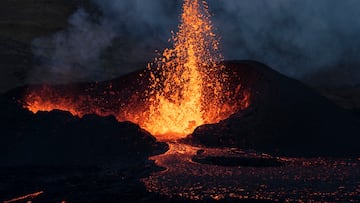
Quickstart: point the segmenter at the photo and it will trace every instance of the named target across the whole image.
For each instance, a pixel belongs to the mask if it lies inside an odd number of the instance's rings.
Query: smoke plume
[[[226,58],[237,59],[247,58],[261,61],[267,64],[286,75],[300,79],[312,78],[314,83],[352,83],[359,82],[360,77],[359,70],[360,60],[359,56],[360,40],[360,20],[359,15],[360,1],[354,0],[337,1],[333,0],[304,0],[300,1],[294,0],[264,0],[246,1],[228,0],[220,1],[212,0],[208,3],[213,6],[215,14],[214,19],[219,27],[223,41],[224,49]],[[323,73],[327,75],[327,82],[322,78]],[[316,75],[320,77],[311,78]]]
[[[263,62],[284,74],[292,77],[317,83],[335,83],[340,84],[360,82],[360,57],[358,57],[360,44],[360,1],[356,0],[314,0],[247,0],[243,1],[235,0],[208,0],[210,12],[214,15],[212,19],[222,40],[222,49],[226,59],[251,59]],[[68,30],[56,34],[52,38],[47,40],[55,44],[54,50],[47,54],[51,65],[50,72],[72,73],[79,68],[90,69],[89,73],[94,73],[94,78],[102,72],[104,68],[100,62],[105,52],[110,46],[116,55],[112,59],[117,60],[113,74],[122,74],[132,70],[144,68],[143,66],[128,66],[136,62],[148,62],[152,60],[156,48],[160,51],[168,45],[167,40],[171,37],[170,30],[176,31],[182,2],[181,0],[136,0],[130,1],[108,0],[92,0],[102,15],[101,19],[93,23],[86,12],[82,10],[78,11],[70,17]],[[40,49],[35,49],[38,56],[44,55],[47,51]],[[40,44],[45,39],[38,39],[33,44]],[[329,80],[324,80],[324,74]]]
[[[89,14],[84,9],[79,9],[74,14],[69,17],[69,25],[68,29],[57,33],[50,37],[40,38],[33,40],[33,52],[41,62],[40,66],[37,67],[33,73],[32,78],[33,80],[40,81],[45,77],[47,82],[63,83],[73,81],[95,79],[101,78],[102,73],[100,67],[100,62],[99,57],[104,50],[111,45],[113,39],[116,35],[112,27],[111,22],[101,18],[98,22],[93,22]]]

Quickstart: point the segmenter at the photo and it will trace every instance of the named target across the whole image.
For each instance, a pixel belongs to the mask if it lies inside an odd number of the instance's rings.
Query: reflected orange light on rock
[[[55,98],[51,96],[54,95],[52,88],[47,86],[43,86],[40,90],[28,93],[25,98],[26,103],[25,107],[29,110],[34,113],[36,113],[40,111],[51,111],[56,109],[57,110],[67,111],[71,113],[72,115],[81,117],[85,114],[77,107],[76,103],[81,103],[81,101],[76,101],[72,99],[71,98],[58,96],[55,93]]]
[[[44,192],[45,191],[40,191],[38,192],[37,192],[30,194],[19,197],[9,200],[2,202],[5,203],[11,203],[18,202],[26,200],[30,200],[35,198],[43,194]]]
[[[143,74],[140,78],[147,81],[148,89],[143,92],[136,91],[132,98],[125,98],[132,101],[126,103],[119,99],[117,104],[119,108],[107,107],[109,103],[106,98],[110,96],[105,94],[98,95],[99,99],[89,95],[76,95],[69,96],[63,93],[59,94],[50,87],[45,86],[39,89],[29,91],[25,98],[24,106],[34,113],[41,111],[50,111],[54,109],[64,110],[81,117],[86,114],[93,113],[103,116],[113,115],[120,121],[131,121],[138,124],[161,140],[168,140],[182,138],[191,133],[198,126],[208,123],[215,123],[228,117],[237,111],[246,108],[249,104],[249,93],[243,91],[238,84],[239,90],[229,91],[229,76],[221,62],[223,58],[219,50],[219,40],[215,34],[206,2],[201,0],[184,0],[180,23],[178,32],[172,36],[173,47],[164,50],[161,56],[157,57],[154,61],[148,65],[147,74]],[[244,94],[241,101],[228,101],[233,93],[238,94]],[[115,90],[112,94],[116,96],[119,92]],[[140,99],[141,95],[145,95],[145,99]]]

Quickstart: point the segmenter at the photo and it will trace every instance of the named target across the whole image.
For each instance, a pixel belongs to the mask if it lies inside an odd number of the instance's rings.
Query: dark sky
[[[263,62],[284,74],[305,81],[322,84],[353,84],[360,83],[360,57],[358,57],[360,46],[360,1],[356,0],[245,0],[208,0],[214,23],[221,38],[222,49],[226,59],[251,59]],[[31,82],[31,77],[46,69],[49,74],[62,74],[69,78],[82,73],[93,73],[84,75],[83,78],[93,79],[100,75],[103,70],[101,63],[104,52],[114,45],[114,40],[128,36],[132,36],[131,52],[127,46],[116,48],[117,52],[121,52],[124,60],[144,62],[151,60],[155,49],[161,50],[166,46],[171,30],[176,30],[182,1],[178,0],[134,0],[130,1],[108,0],[92,0],[102,13],[101,17],[94,17],[93,13],[80,9],[69,17],[69,27],[65,30],[48,37],[35,39],[33,52],[38,56],[46,55],[50,60],[29,76]],[[121,74],[144,67],[131,67],[119,65],[111,74]],[[54,50],[43,49],[47,43],[53,43]],[[85,69],[87,71],[78,71],[74,64]],[[125,49],[125,55],[120,49]],[[103,78],[109,77],[105,73]]]

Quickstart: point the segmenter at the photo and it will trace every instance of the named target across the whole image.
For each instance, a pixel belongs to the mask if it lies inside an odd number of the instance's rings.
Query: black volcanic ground
[[[61,197],[70,200],[84,200],[80,194],[93,194],[84,199],[88,202],[94,202],[102,200],[115,201],[127,197],[129,202],[138,198],[129,194],[141,192],[141,197],[151,201],[166,200],[170,197],[146,192],[138,181],[151,173],[160,169],[146,159],[150,156],[165,152],[168,148],[167,144],[156,142],[154,137],[136,125],[128,122],[120,123],[113,117],[101,117],[94,115],[87,115],[82,118],[75,117],[68,113],[59,111],[31,113],[21,107],[21,99],[26,90],[36,88],[40,86],[26,86],[9,92],[1,96],[1,116],[4,121],[0,123],[1,135],[0,139],[1,147],[0,164],[4,181],[0,186],[1,195],[8,199],[38,189],[48,191],[43,197],[43,201],[56,200]],[[249,90],[251,95],[249,108],[238,112],[217,124],[200,126],[183,141],[203,148],[212,147],[232,147],[283,156],[304,157],[316,157],[321,156],[330,157],[355,158],[359,156],[358,139],[357,133],[360,129],[359,118],[353,114],[340,108],[301,83],[288,78],[257,62],[251,61],[229,61],[224,63],[230,75],[230,89],[236,88],[238,84]],[[139,71],[113,80],[100,83],[91,83],[73,84],[51,87],[63,93],[70,89],[80,94],[90,86],[94,91],[90,94],[96,98],[96,93],[104,94],[101,89],[111,83],[120,89],[115,98],[103,96],[113,102],[126,99],[144,89],[141,85],[130,88],[123,84],[124,80],[137,81],[144,77],[139,77]],[[225,167],[243,166],[258,167],[277,167],[283,164],[270,159],[218,157],[197,155],[192,159],[199,163],[221,165]],[[104,182],[87,187],[89,181]],[[230,99],[241,98],[233,94]],[[181,198],[175,200],[188,201]],[[106,199],[109,195],[114,198]]]

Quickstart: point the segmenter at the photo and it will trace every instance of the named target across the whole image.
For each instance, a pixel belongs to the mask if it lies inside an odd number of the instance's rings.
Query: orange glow
[[[175,134],[180,137],[190,134],[196,127],[205,123],[215,123],[226,117],[219,116],[223,114],[230,115],[232,110],[228,108],[222,108],[224,95],[220,94],[225,91],[224,83],[225,84],[226,75],[221,73],[222,66],[218,64],[224,59],[219,52],[219,43],[217,37],[213,32],[213,28],[207,6],[206,1],[196,0],[185,0],[183,6],[183,12],[181,16],[181,22],[178,33],[173,36],[174,47],[171,49],[165,49],[162,56],[156,59],[150,68],[155,69],[155,73],[152,74],[152,84],[150,114],[149,120],[144,123],[145,128],[157,135],[171,135],[172,139]],[[164,87],[160,89],[157,87]]]
[[[66,97],[57,96],[55,93],[56,97],[57,98],[51,98],[52,95],[54,95],[53,91],[50,87],[44,86],[43,86],[41,90],[27,94],[25,99],[27,104],[26,103],[26,108],[31,111],[31,112],[36,113],[39,111],[51,111],[55,109],[58,110],[67,111],[71,113],[72,115],[82,117],[84,114],[80,111],[78,109],[76,105],[74,104],[79,103],[81,102],[79,101],[75,102],[75,101]]]
[[[26,195],[20,197],[14,198],[10,200],[5,201],[2,203],[10,203],[22,201],[29,199],[33,199],[44,193],[44,191],[40,191],[38,192]]]
[[[221,65],[223,58],[219,50],[219,39],[214,33],[206,2],[201,0],[184,0],[181,22],[178,32],[172,36],[173,48],[165,49],[162,55],[156,58],[143,73],[133,80],[145,85],[144,89],[140,87],[134,91],[130,86],[124,89],[116,89],[116,84],[110,84],[106,86],[100,86],[96,89],[103,88],[100,92],[92,87],[85,89],[80,93],[68,88],[52,86],[46,86],[30,89],[24,99],[24,107],[35,113],[39,111],[50,111],[54,109],[68,111],[74,115],[81,116],[94,113],[101,116],[114,115],[118,121],[130,121],[138,124],[161,140],[170,140],[182,138],[191,133],[198,126],[209,123],[215,123],[225,119],[237,111],[248,107],[250,103],[250,94],[239,84],[234,87],[230,87],[231,80],[224,65]]]

